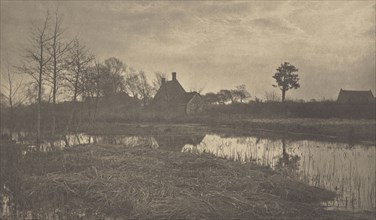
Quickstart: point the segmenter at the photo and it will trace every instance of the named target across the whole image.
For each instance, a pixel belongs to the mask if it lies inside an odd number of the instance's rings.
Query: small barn
[[[371,90],[366,91],[358,90],[345,90],[341,89],[339,93],[337,101],[338,103],[351,104],[369,104],[374,103],[375,98],[374,97]]]
[[[172,72],[172,81],[166,81],[163,77],[162,81],[161,86],[157,93],[152,101],[151,106],[155,109],[161,111],[170,112],[178,114],[196,114],[202,112],[204,107],[204,101],[200,94],[196,92],[186,92],[177,79],[177,75],[176,72]]]

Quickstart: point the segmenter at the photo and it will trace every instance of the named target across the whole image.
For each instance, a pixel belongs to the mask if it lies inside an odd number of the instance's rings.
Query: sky
[[[375,37],[375,1],[183,1],[143,1],[139,2],[123,1],[5,1],[1,0],[0,38],[1,70],[4,71],[5,59],[15,65],[22,57],[23,49],[29,45],[29,39],[32,22],[38,24],[45,16],[47,9],[54,11],[57,6],[64,17],[63,25],[66,30],[64,34],[67,40],[77,36],[100,61],[110,57],[116,57],[135,69],[144,70],[151,81],[155,71],[168,73],[177,72],[177,78],[187,91],[203,89],[202,93],[219,91],[221,89],[231,89],[241,84],[245,84],[253,97],[264,98],[266,92],[281,92],[272,86],[275,80],[271,77],[282,62],[289,62],[299,69],[301,89],[288,91],[287,99],[336,99],[340,89],[371,90],[376,96]]]

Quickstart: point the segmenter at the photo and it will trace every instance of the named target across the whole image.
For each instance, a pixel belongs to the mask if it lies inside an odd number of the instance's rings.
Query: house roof
[[[337,101],[342,102],[369,102],[373,100],[374,98],[374,97],[371,90],[366,91],[362,90],[345,90],[341,89],[339,94],[338,97]]]
[[[178,100],[178,97],[185,93],[185,90],[177,80],[172,80],[164,83],[161,86],[154,98],[154,100],[163,99],[165,99],[169,101],[174,101]]]
[[[161,81],[163,82],[160,88],[154,98],[152,102],[152,105],[159,106],[176,106],[187,105],[192,98],[199,94],[196,92],[186,92],[179,82],[176,78],[176,73],[172,73],[172,80],[168,81]]]
[[[184,88],[181,85],[177,80],[170,80],[172,81],[168,81],[164,83],[161,87],[162,90],[163,88],[167,90],[167,92],[171,93],[180,91],[184,91],[185,92]]]
[[[199,93],[196,92],[186,92],[186,93],[182,95],[179,99],[179,102],[182,104],[188,104],[189,101],[197,94]]]

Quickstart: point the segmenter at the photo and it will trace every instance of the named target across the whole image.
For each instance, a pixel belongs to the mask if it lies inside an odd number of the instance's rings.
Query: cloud
[[[187,89],[206,85],[205,92],[228,88],[245,83],[254,95],[261,97],[270,89],[273,82],[271,76],[282,61],[290,61],[300,69],[302,76],[302,88],[289,94],[293,97],[311,99],[309,98],[334,97],[340,87],[353,86],[360,89],[371,89],[375,92],[375,84],[370,83],[375,74],[375,19],[375,2],[348,2],[344,1],[324,2],[303,2],[289,1],[263,2],[233,1],[205,2],[177,1],[106,2],[102,1],[58,2],[5,2],[1,1],[1,56],[8,52],[17,63],[19,51],[14,48],[24,48],[27,43],[27,35],[30,24],[29,20],[37,20],[43,18],[46,8],[53,10],[59,3],[60,11],[65,14],[64,23],[67,38],[72,38],[78,34],[88,48],[101,59],[114,56],[119,58],[129,65],[145,70],[151,78],[153,71],[178,72],[182,83]],[[357,73],[355,81],[353,73]]]

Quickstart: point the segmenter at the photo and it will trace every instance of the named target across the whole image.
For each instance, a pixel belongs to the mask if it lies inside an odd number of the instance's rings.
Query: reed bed
[[[251,164],[243,164],[218,158],[208,154],[199,155],[147,148],[143,146],[130,148],[125,146],[113,145],[87,145],[70,148],[60,152],[53,152],[41,155],[34,153],[27,154],[21,162],[22,172],[21,176],[22,184],[21,207],[34,210],[59,208],[67,211],[84,212],[88,216],[107,216],[115,218],[134,219],[263,219],[317,218],[331,214],[318,205],[320,201],[333,199],[334,194],[328,191],[308,186],[290,179],[272,170]]]

